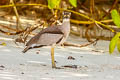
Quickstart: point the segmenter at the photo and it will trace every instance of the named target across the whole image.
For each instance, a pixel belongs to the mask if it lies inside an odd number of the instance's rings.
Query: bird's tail
[[[24,53],[28,51],[30,48],[28,45],[22,52]]]

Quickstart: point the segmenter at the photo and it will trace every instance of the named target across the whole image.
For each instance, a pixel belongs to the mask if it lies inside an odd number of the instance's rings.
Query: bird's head
[[[69,12],[64,11],[63,14],[63,20],[67,20],[65,21],[70,20],[71,13]]]

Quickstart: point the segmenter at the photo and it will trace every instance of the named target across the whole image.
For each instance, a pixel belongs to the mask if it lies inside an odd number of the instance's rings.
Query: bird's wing
[[[27,42],[26,46],[31,46],[29,45],[36,44],[37,43],[41,36],[41,35],[46,34],[59,34],[63,35],[63,33],[59,27],[60,26],[56,26],[54,27],[50,27],[46,28],[41,31],[36,35],[33,37]],[[48,37],[47,40],[49,39]],[[42,38],[43,38],[43,37],[42,36]]]
[[[39,35],[39,33],[42,34],[46,33],[57,34],[63,34],[62,30],[61,30],[60,26],[61,26],[63,25],[59,25],[55,26],[46,28],[38,33]]]
[[[49,33],[46,33],[42,34],[37,42],[37,44],[44,45],[50,45],[59,43],[62,39],[63,38],[63,34],[53,34]]]
[[[30,39],[26,44],[26,46],[31,46],[31,45],[36,43],[39,38],[39,37],[40,36],[36,35]]]

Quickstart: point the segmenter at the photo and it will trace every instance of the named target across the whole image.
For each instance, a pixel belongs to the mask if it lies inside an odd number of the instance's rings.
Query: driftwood
[[[85,44],[79,45],[81,44],[77,44],[66,42],[62,45],[67,46],[80,47],[86,47],[87,46],[95,43],[96,44],[99,39],[97,39],[93,41]]]

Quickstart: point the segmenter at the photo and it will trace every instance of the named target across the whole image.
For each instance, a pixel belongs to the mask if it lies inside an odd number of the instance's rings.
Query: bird
[[[54,49],[56,45],[60,45],[64,43],[68,37],[70,32],[70,19],[71,13],[66,11],[64,11],[63,14],[63,20],[61,25],[58,25],[50,26],[42,30],[28,41],[26,44],[26,48],[22,51],[24,53],[28,51],[30,49],[35,47],[36,46],[41,46],[39,47],[47,46],[51,46],[51,56],[52,68],[57,68],[56,65],[54,57]]]

